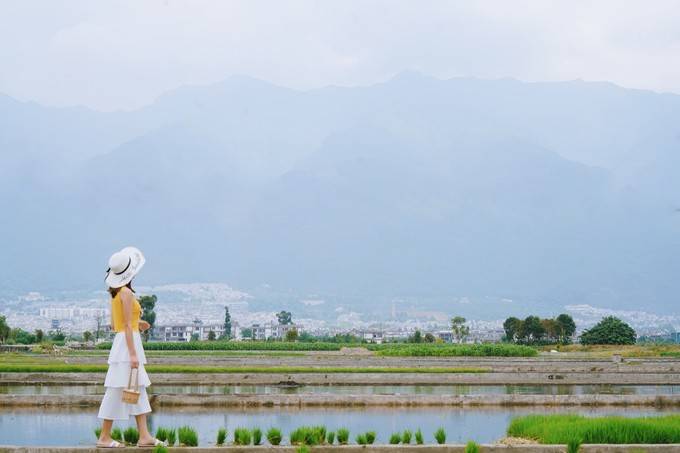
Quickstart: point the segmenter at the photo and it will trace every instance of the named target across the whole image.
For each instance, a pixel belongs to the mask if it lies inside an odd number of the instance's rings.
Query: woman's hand
[[[134,354],[130,356],[130,360],[131,368],[133,369],[137,369],[139,366],[139,362],[138,358],[136,354]]]
[[[149,329],[151,326],[147,321],[141,320],[139,322],[139,329],[142,333],[143,332]]]

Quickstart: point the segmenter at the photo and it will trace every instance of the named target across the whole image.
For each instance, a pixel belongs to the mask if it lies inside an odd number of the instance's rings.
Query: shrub
[[[234,431],[234,445],[249,445],[252,439],[252,435],[250,430],[246,428],[236,428]]]
[[[327,433],[326,442],[330,445],[332,445],[334,443],[335,437],[335,432],[331,431]]]
[[[531,347],[522,345],[487,343],[485,344],[403,344],[369,345],[369,349],[378,351],[378,355],[389,356],[476,356],[519,357],[530,357],[538,355],[537,349]]]
[[[400,443],[401,439],[401,435],[398,433],[392,433],[389,439],[389,443],[395,445]]]
[[[366,433],[366,438],[368,445],[373,444],[376,438],[376,434],[375,431],[370,431]]]
[[[469,441],[466,445],[464,452],[467,453],[479,453],[480,451],[480,447],[477,443],[473,441]]]
[[[266,435],[267,439],[271,445],[276,445],[274,446],[280,445],[282,439],[282,435],[280,430],[276,428],[271,428],[267,431]]]
[[[338,428],[337,435],[338,443],[342,445],[346,445],[348,442],[350,433],[348,429],[344,428],[340,428],[339,430]]]
[[[367,443],[366,435],[364,434],[358,434],[355,439],[357,444],[362,445],[366,445]]]
[[[262,433],[261,429],[256,427],[252,430],[253,444],[254,445],[261,445],[262,441]]]
[[[130,445],[134,445],[138,443],[139,437],[139,433],[136,427],[129,427],[128,428],[124,430],[123,434],[125,442]]]
[[[111,438],[119,442],[123,442],[123,434],[120,428],[114,428],[111,432]]]
[[[402,435],[402,443],[405,444],[410,444],[411,442],[412,435],[411,431],[407,429],[406,431],[405,429]]]
[[[636,343],[636,332],[626,323],[615,317],[610,316],[602,319],[598,324],[582,333],[580,339],[581,344],[587,345],[592,344],[602,344],[631,345]]]
[[[101,427],[97,427],[94,430],[94,434],[98,440],[101,434]]]
[[[434,436],[438,444],[445,444],[446,440],[446,433],[444,429],[440,427],[435,431]]]
[[[421,429],[419,427],[415,433],[415,439],[417,444],[420,445],[424,444],[424,440]]]
[[[216,445],[220,446],[224,444],[227,437],[227,430],[224,428],[219,428],[217,434]]]
[[[193,447],[198,446],[198,437],[197,433],[195,429],[189,426],[183,426],[177,429],[177,433],[179,444],[185,446]]]

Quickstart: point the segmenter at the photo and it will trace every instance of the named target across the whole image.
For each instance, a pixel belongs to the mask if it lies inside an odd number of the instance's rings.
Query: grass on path
[[[576,442],[588,444],[657,444],[680,443],[680,415],[674,415],[655,417],[643,417],[631,418],[611,416],[603,417],[588,417],[577,415],[531,415],[513,419],[507,430],[508,436],[533,439],[544,444],[566,444],[570,442]]]

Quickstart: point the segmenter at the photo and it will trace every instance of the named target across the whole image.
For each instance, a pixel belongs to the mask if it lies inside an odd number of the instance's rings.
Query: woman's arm
[[[133,323],[132,314],[132,310],[134,299],[131,291],[126,288],[121,288],[121,300],[123,305],[124,325],[125,338],[131,362],[131,368],[138,368],[139,363],[134,345],[133,338],[132,321]]]

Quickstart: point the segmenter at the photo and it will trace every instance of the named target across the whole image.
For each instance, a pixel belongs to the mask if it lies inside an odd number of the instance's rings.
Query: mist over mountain
[[[242,289],[266,283],[282,290],[326,294],[370,302],[407,298],[445,309],[451,300],[467,297],[474,301],[510,299],[524,309],[547,311],[571,304],[677,313],[680,206],[680,96],[625,89],[602,82],[525,83],[514,80],[436,79],[414,73],[404,73],[383,84],[353,88],[330,87],[302,93],[245,77],[232,77],[217,85],[181,88],[134,112],[101,113],[79,108],[47,108],[0,96],[0,208],[4,214],[0,227],[1,290],[16,290],[101,287],[109,253],[131,243],[141,248],[149,258],[142,279],[145,284],[218,280]],[[499,309],[479,303],[474,308],[479,314]]]

